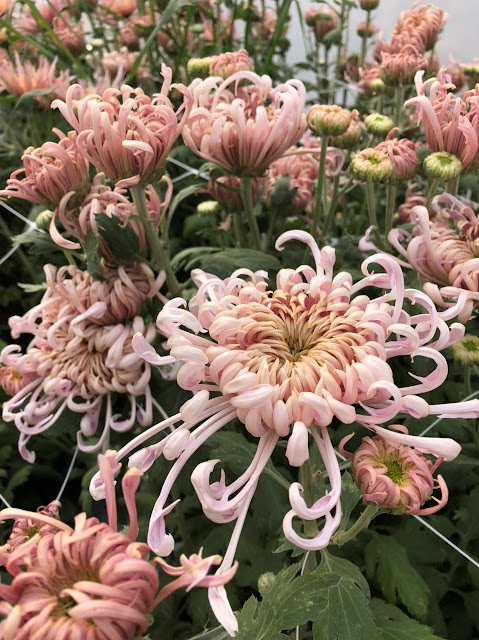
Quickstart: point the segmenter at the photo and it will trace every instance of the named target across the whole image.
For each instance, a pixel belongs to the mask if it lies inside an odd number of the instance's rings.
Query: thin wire
[[[78,446],[76,446],[73,456],[65,477],[61,487],[55,499],[57,501],[59,501],[62,495],[70,476],[74,466],[78,452]]]
[[[0,265],[2,265],[19,247],[19,245],[15,245],[11,247],[7,252],[0,260]]]
[[[3,496],[0,492],[0,501],[8,508],[12,508],[10,504],[8,502]]]
[[[209,175],[203,172],[204,173],[202,173],[186,164],[174,158],[170,157],[166,158],[174,164],[190,172],[191,173],[199,176],[206,180],[209,180]]]
[[[413,517],[431,531],[446,543],[470,562],[474,565],[479,568],[479,562],[477,561],[453,543],[446,537],[429,524],[425,519],[417,515]]]
[[[420,437],[426,434],[427,433],[440,422],[446,418],[443,417],[439,417],[430,425],[422,432],[420,433],[418,437]],[[466,397],[462,402],[465,402],[473,398],[479,394],[479,390]]]
[[[36,229],[36,223],[33,221],[24,216],[18,212],[9,205],[6,203],[2,201],[0,201],[0,205],[2,206],[8,211],[23,221],[31,228],[35,227]]]

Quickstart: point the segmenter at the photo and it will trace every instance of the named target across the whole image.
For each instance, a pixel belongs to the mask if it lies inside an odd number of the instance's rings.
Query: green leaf
[[[206,631],[189,639],[190,640],[226,640],[230,637],[222,627],[219,627],[212,630]]]
[[[257,449],[255,445],[248,442],[244,436],[239,433],[229,432],[221,432],[215,434],[209,438],[207,445],[214,448],[212,452],[213,457],[220,459],[223,464],[227,466],[235,473],[239,475],[243,473],[250,464],[253,459]],[[285,488],[289,491],[290,483],[281,474],[276,471],[270,459],[264,468],[263,472],[274,479]]]
[[[14,245],[20,245],[27,244],[31,245],[28,249],[29,253],[36,255],[48,254],[61,251],[60,247],[54,243],[49,234],[41,231],[33,229],[11,237]]]
[[[99,233],[107,243],[110,250],[117,259],[122,262],[130,262],[141,261],[142,257],[140,253],[139,240],[137,235],[130,227],[123,225],[121,221],[115,216],[111,217],[104,213],[97,213],[95,219],[98,224]]]
[[[357,567],[349,561],[331,555],[326,551],[322,551],[323,558],[319,570],[328,571],[331,576],[336,578],[337,582],[328,592],[327,606],[317,621],[313,624],[313,640],[379,640],[379,636],[373,620],[373,615],[369,605],[369,586]]]
[[[236,640],[280,640],[287,637],[281,632],[295,627],[318,618],[326,605],[328,594],[338,581],[337,577],[318,570],[299,577],[293,578],[299,569],[300,564],[296,564],[280,572],[266,593],[260,604],[253,596],[247,601],[238,617],[239,629]]]
[[[428,613],[430,597],[430,590],[423,579],[410,563],[406,550],[394,537],[375,534],[365,548],[365,558],[367,574],[370,578],[376,578],[384,596],[388,602],[394,603],[398,600],[405,605],[411,615],[420,619],[424,619]]]
[[[442,640],[432,632],[431,628],[416,621],[410,618],[398,608],[379,599],[373,599],[371,603],[371,607],[373,611],[376,625],[380,633],[381,640]]]
[[[85,240],[85,249],[86,253],[87,269],[89,273],[95,277],[100,273],[102,268],[100,259],[98,253],[98,246],[99,242],[98,238],[94,233],[91,228],[89,228],[86,235]]]
[[[199,264],[203,257],[220,251],[220,248],[216,247],[190,247],[176,254],[171,260],[172,270],[177,271],[182,268],[186,271],[188,271]]]
[[[277,271],[281,268],[279,261],[274,257],[253,249],[232,249],[230,250],[222,251],[206,258],[202,261],[201,268],[205,271],[212,273],[222,278],[227,278],[236,270],[240,268],[245,268],[254,271],[258,270]]]
[[[348,523],[352,512],[354,508],[360,500],[362,495],[361,492],[354,481],[351,474],[347,471],[343,473],[341,481],[341,501],[342,515],[341,519],[340,530],[345,531],[348,527]]]

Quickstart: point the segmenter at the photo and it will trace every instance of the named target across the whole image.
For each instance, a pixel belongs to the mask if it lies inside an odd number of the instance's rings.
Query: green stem
[[[396,197],[397,185],[393,184],[388,184],[386,187],[386,211],[385,234],[385,238],[387,242],[389,232],[391,231],[393,224],[393,215],[395,211]]]
[[[402,113],[404,105],[405,88],[401,86],[395,88],[394,92],[395,96],[394,109],[394,115],[393,119],[394,123],[394,126],[399,127],[401,122],[402,117]]]
[[[303,489],[303,497],[308,507],[310,507],[313,503],[313,496],[312,492],[313,482],[313,477],[309,458],[301,466],[299,470],[299,481]],[[316,521],[303,520],[304,526],[304,531],[305,535],[312,538],[316,536],[318,532]],[[304,574],[313,571],[317,565],[315,552],[310,552],[306,561],[304,569]]]
[[[370,503],[366,507],[357,520],[348,531],[340,532],[333,536],[332,542],[340,546],[353,539],[362,531],[367,528],[372,520],[376,515],[380,508],[377,504]]]
[[[378,224],[376,213],[376,204],[374,192],[374,184],[370,179],[366,183],[366,200],[369,218],[370,225],[374,226],[374,234],[376,242],[378,248],[382,250],[386,250],[386,247],[380,234]]]
[[[327,149],[329,138],[328,134],[321,137],[321,146],[319,168],[314,205],[312,224],[312,234],[314,238],[319,223],[322,211],[322,194],[325,177],[325,169]]]
[[[445,191],[456,197],[458,192],[459,181],[460,177],[459,176],[457,177],[452,179],[447,182],[446,185]]]
[[[261,237],[254,210],[253,198],[252,197],[251,177],[247,176],[242,176],[241,178],[240,189],[243,203],[248,222],[253,238],[254,249],[261,250]]]
[[[341,1],[340,20],[339,26],[340,34],[339,42],[337,48],[336,76],[337,80],[342,80],[341,66],[342,60],[341,61],[342,53],[343,36],[344,28],[345,6],[345,1],[343,0]]]
[[[428,181],[427,195],[426,202],[426,208],[430,209],[429,208],[433,199],[437,193],[437,190],[440,183],[440,179],[436,178],[433,178]]]
[[[339,186],[340,174],[337,174],[334,178],[333,188],[333,192],[329,208],[325,222],[322,231],[322,238],[325,243],[326,241],[328,231],[335,218],[336,209],[339,198]],[[334,224],[333,226],[333,232],[334,230]]]
[[[362,37],[361,53],[360,58],[360,64],[361,66],[364,62],[366,55],[368,37],[368,33],[370,21],[370,10],[366,11],[366,25],[365,30]]]
[[[243,248],[243,240],[241,212],[239,211],[235,211],[231,213],[233,220],[233,226],[236,244],[238,248]]]
[[[181,291],[181,287],[171,266],[168,255],[166,251],[163,243],[153,225],[152,221],[148,212],[144,186],[140,184],[130,187],[130,191],[136,208],[144,226],[147,239],[154,261],[156,267],[165,271],[166,275],[166,282],[169,290],[174,297],[180,295]]]

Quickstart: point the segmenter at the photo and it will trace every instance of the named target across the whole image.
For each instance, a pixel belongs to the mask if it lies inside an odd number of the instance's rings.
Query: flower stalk
[[[366,200],[370,224],[374,227],[374,231],[373,231],[378,248],[385,251],[385,244],[380,234],[378,224],[376,212],[376,205],[374,189],[374,182],[369,178],[366,182]]]
[[[369,503],[361,514],[359,518],[349,530],[343,532],[339,532],[332,538],[332,542],[340,546],[341,546],[353,539],[362,531],[367,528],[371,522],[378,513],[380,507],[373,503]]]
[[[255,214],[252,193],[252,181],[250,176],[242,176],[240,188],[244,209],[248,220],[248,222],[253,239],[254,248],[261,251],[261,236]]]

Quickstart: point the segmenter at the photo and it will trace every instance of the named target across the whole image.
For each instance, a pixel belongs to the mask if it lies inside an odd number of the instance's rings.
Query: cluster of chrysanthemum
[[[100,522],[97,518],[87,518],[85,513],[77,514],[73,528],[62,522],[58,515],[59,502],[54,502],[35,513],[12,508],[0,510],[0,520],[15,519],[13,530],[8,542],[0,548],[0,561],[12,578],[10,585],[0,585],[0,617],[0,636],[6,640],[31,640],[38,638],[49,640],[102,640],[106,639],[133,640],[146,632],[152,621],[151,614],[157,605],[176,590],[197,587],[213,588],[224,584],[234,575],[236,568],[221,576],[208,576],[211,567],[221,562],[221,556],[202,557],[202,551],[189,557],[182,554],[179,567],[171,566],[160,558],[147,559],[150,551],[146,544],[137,542],[138,526],[135,497],[142,475],[136,468],[130,468],[122,478],[122,489],[130,521],[127,535],[118,532],[114,478],[120,466],[115,463],[113,450],[99,456],[100,474],[104,487],[108,516],[108,524]],[[157,565],[174,580],[160,588]]]

